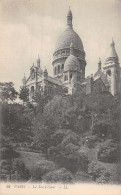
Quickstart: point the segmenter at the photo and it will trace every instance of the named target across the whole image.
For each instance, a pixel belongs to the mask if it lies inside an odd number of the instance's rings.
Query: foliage
[[[86,136],[85,139],[85,146],[89,148],[95,148],[95,146],[99,143],[100,139],[96,136],[98,135],[91,135],[93,134]]]
[[[56,169],[56,168],[55,164],[51,161],[43,160],[44,161],[37,162],[34,166],[32,172],[33,170],[33,174],[32,174],[36,181],[37,180],[41,180],[42,176],[47,173]]]
[[[86,171],[88,166],[88,156],[85,152],[84,154],[85,151],[82,153],[80,149],[80,148],[82,145],[82,144],[78,135],[70,130],[59,129],[53,134],[52,139],[53,137],[53,142],[51,142],[55,144],[48,149],[48,157],[55,161],[62,167],[64,167],[68,169],[73,172],[74,172],[80,169],[81,170]],[[58,135],[61,135],[61,139],[56,139],[60,136]]]
[[[50,172],[43,176],[42,179],[44,182],[64,182],[62,183],[72,182],[73,178],[73,176],[69,170],[68,172],[65,168],[61,168],[61,169],[53,171]]]
[[[4,102],[6,99],[8,101],[9,100],[13,101],[17,98],[18,92],[15,90],[13,82],[7,82],[9,83],[6,82],[4,83],[0,83],[0,99]]]
[[[9,137],[10,139],[12,138],[16,140],[16,141],[21,140],[23,141],[28,138],[29,141],[29,139],[27,133],[28,132],[24,130],[29,130],[29,137],[31,134],[30,130],[32,125],[33,111],[32,111],[27,107],[23,107],[22,105],[16,104],[1,103],[1,111],[2,115],[1,122],[1,134],[5,137]]]
[[[78,170],[85,172],[87,172],[88,168],[89,161],[88,156],[88,149],[87,148],[82,146],[78,151],[77,155],[78,153]]]
[[[33,98],[34,102],[36,102],[37,105],[36,110],[37,108],[37,112],[39,112],[43,113],[45,105],[47,104],[50,99],[51,98],[47,92],[46,88],[45,91],[42,86],[38,92],[37,90]]]
[[[66,145],[70,143],[77,145],[78,145],[79,140],[79,136],[75,133],[71,131],[69,132],[68,133],[63,139],[61,143],[62,145]]]
[[[113,140],[109,140],[109,139],[99,145],[98,149],[98,153],[97,154],[98,160],[108,163],[114,163],[120,160],[120,153],[119,148],[117,144],[117,142],[116,144]]]
[[[52,100],[48,102],[49,103],[45,106],[44,113],[44,117],[46,125],[50,127],[51,129],[51,127],[57,130],[58,129],[61,127],[62,129],[63,127],[64,126],[66,122],[65,115],[66,109],[68,108],[68,104],[69,104],[65,98],[64,100],[62,96],[55,96]]]
[[[28,180],[30,176],[29,170],[25,167],[24,163],[20,160],[16,159],[15,161],[14,159],[13,166],[13,170],[15,171],[16,175],[16,180],[19,181]]]
[[[7,147],[2,147],[0,150],[1,159],[10,159],[18,157],[18,153],[16,151],[12,151],[14,150],[9,146],[5,146]]]
[[[36,148],[41,149],[45,154],[47,158],[47,150],[51,145],[51,141],[50,137],[52,132],[51,129],[44,124],[44,119],[42,114],[39,114],[37,118],[33,121],[33,126],[34,138],[33,140],[35,144]]]
[[[19,97],[23,102],[28,102],[29,100],[29,89],[23,86],[23,87],[20,88]]]
[[[95,161],[92,161],[89,165],[88,169],[88,173],[91,175],[95,182],[96,181],[100,183],[109,182],[111,174],[110,174],[108,170],[106,170],[106,168],[102,165],[99,163]]]

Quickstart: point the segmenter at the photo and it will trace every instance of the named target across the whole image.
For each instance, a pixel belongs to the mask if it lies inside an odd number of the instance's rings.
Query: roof
[[[67,17],[72,17],[72,13],[69,7],[69,10],[67,14]]]
[[[115,48],[115,44],[113,40],[112,41],[111,45],[110,43],[110,48],[107,58],[111,58],[109,57],[114,58],[118,58],[117,52],[116,52]]]
[[[105,85],[109,85],[109,83],[105,74],[100,70],[99,70],[95,73],[94,78],[94,80],[96,80],[100,78],[101,78],[101,79]]]
[[[58,85],[62,85],[62,82],[58,79],[48,76],[47,79],[48,81]]]

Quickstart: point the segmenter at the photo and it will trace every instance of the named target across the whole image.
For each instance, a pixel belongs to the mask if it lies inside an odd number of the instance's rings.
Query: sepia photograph
[[[0,0],[0,108],[0,182],[5,185],[6,190],[24,188],[27,193],[27,188],[52,188],[61,188],[55,184],[62,186],[66,190],[72,186],[86,184],[88,189],[87,195],[90,195],[89,186],[93,185],[100,186],[109,186],[108,193],[114,195],[110,190],[112,186],[120,187],[121,183],[121,65],[121,0],[66,0],[68,1],[60,0]],[[117,195],[121,193],[121,189],[115,194]],[[17,185],[17,183],[23,183],[23,185]]]

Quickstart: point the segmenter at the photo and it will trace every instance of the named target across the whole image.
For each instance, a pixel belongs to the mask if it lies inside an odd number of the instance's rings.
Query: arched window
[[[64,77],[64,81],[67,81],[68,79],[68,75],[65,75]]]
[[[35,97],[34,96],[34,86],[32,86],[31,89],[31,98]]]
[[[41,87],[39,84],[37,87],[38,92],[39,90],[40,92]]]
[[[107,70],[107,75],[110,76],[111,76],[111,70]]]
[[[72,79],[72,75],[73,76],[71,72],[70,77],[70,79]]]
[[[54,73],[56,76],[56,66],[55,69]]]
[[[33,68],[31,71],[31,79],[34,79],[35,75],[35,72]]]
[[[62,64],[61,69],[64,69],[64,64]]]
[[[58,67],[58,75],[60,72],[60,64]]]

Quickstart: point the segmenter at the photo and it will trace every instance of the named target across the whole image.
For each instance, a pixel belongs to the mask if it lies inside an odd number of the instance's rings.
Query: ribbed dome
[[[78,59],[73,55],[71,55],[66,59],[64,67],[64,71],[71,70],[76,70],[80,68],[80,65]]]
[[[77,33],[71,28],[67,28],[60,36],[56,44],[56,48],[55,51],[66,48],[70,48],[70,45],[72,41],[73,43],[75,48],[78,49],[82,50],[83,52],[84,48],[83,50],[83,45],[81,40]]]

